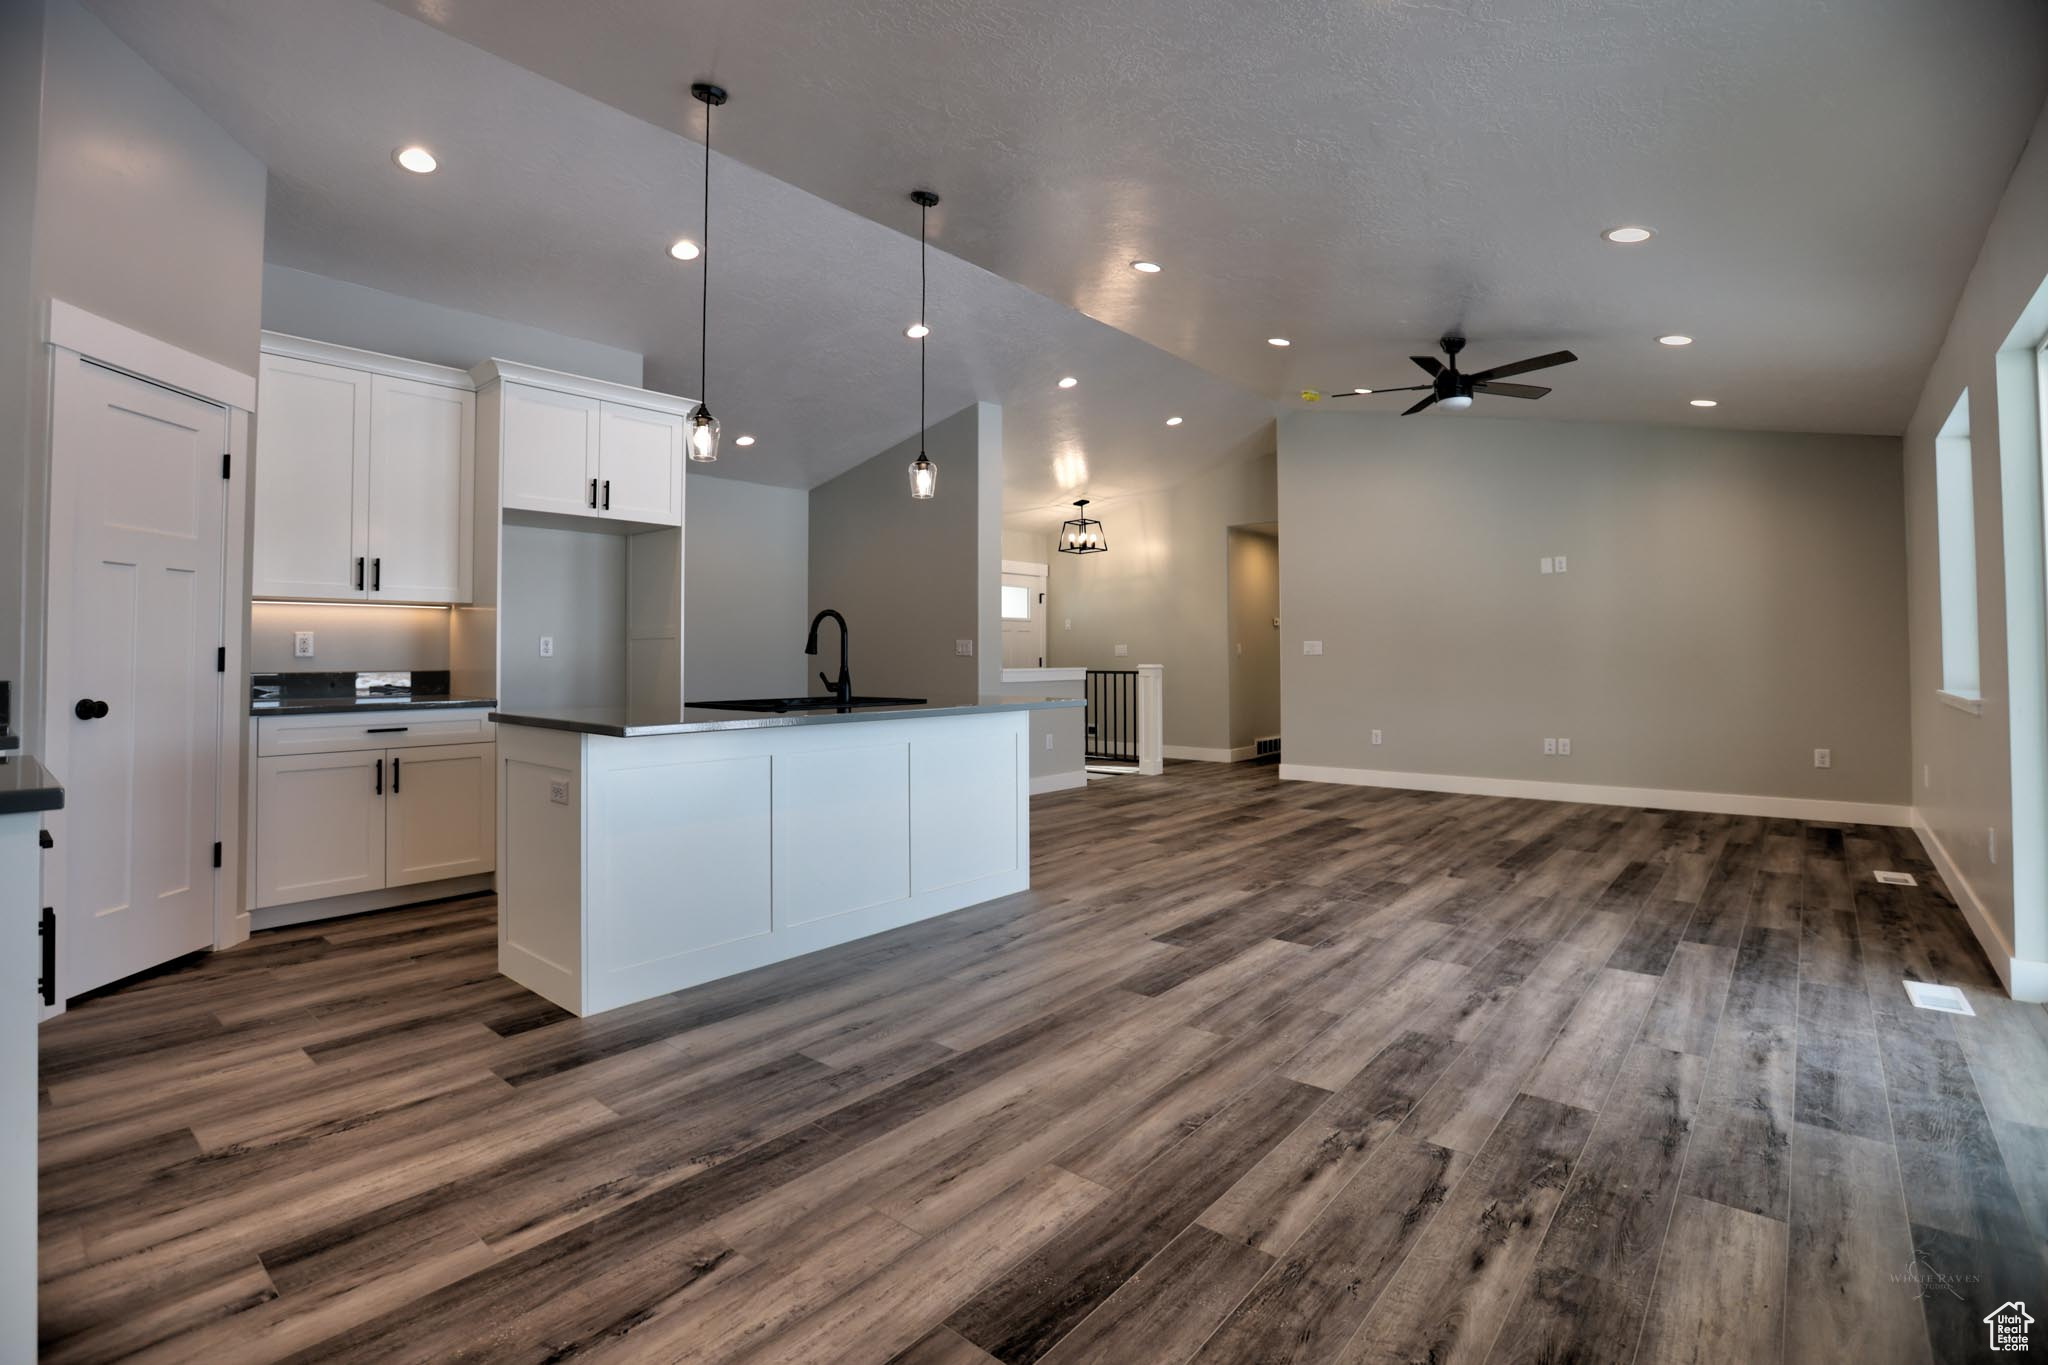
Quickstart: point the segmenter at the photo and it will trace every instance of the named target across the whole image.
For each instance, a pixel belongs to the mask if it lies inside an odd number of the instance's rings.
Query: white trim
[[[1084,682],[1087,670],[1083,668],[1006,668],[1002,670],[1001,681],[1006,684],[1019,683]]]
[[[1937,689],[1937,697],[1944,705],[1973,716],[1983,715],[1984,703],[1982,697],[1975,694],[1960,693],[1944,689]]]
[[[1029,790],[1033,796],[1086,787],[1087,776],[1085,768],[1072,771],[1031,777]]]
[[[214,404],[246,412],[254,412],[257,384],[255,376],[197,355],[53,297],[49,305],[44,337],[50,344],[139,379]]]
[[[225,650],[217,735],[216,832],[223,853],[214,876],[214,930],[216,951],[246,941],[251,921],[244,907],[244,861],[243,783],[253,757],[253,724],[246,719],[249,690],[244,647],[249,628],[247,527],[251,462],[250,414],[230,407],[227,411],[229,470],[225,493],[221,637]]]
[[[1729,793],[1656,789],[1319,766],[1281,762],[1281,779],[1438,792],[1603,805],[1611,805],[1904,827],[1911,823],[1911,808],[1898,805]]]
[[[340,896],[259,908],[251,912],[252,927],[259,930],[276,928],[389,909],[396,909],[449,899],[492,894],[495,874],[479,873],[469,876],[392,888],[384,888]]]
[[[620,403],[641,408],[676,413],[686,417],[693,415],[700,405],[698,400],[565,373],[492,357],[470,370],[471,380],[479,391],[498,381],[514,382],[529,386]]]
[[[1001,561],[1001,572],[1008,574],[1015,574],[1019,576],[1044,578],[1049,576],[1049,566],[1043,562],[1010,560],[1006,558]]]
[[[265,330],[261,335],[262,353],[375,373],[466,391],[474,391],[476,384],[469,372],[461,369]]]
[[[1911,827],[1918,836],[2012,999],[2028,1002],[2048,1002],[2048,963],[2018,958],[1972,886],[1918,807],[1912,811]]]
[[[1221,748],[1175,745],[1162,745],[1162,754],[1164,758],[1177,760],[1226,763],[1245,761],[1257,756],[1256,744],[1229,748]]]

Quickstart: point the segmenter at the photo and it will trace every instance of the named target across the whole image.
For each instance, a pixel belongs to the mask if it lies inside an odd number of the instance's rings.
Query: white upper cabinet
[[[265,597],[349,598],[362,596],[356,572],[368,553],[366,528],[361,518],[369,476],[372,376],[364,371],[266,353],[261,359],[256,437],[253,593]]]
[[[684,437],[687,415],[696,406],[691,400],[499,361],[488,361],[472,372],[488,413],[482,425],[488,442],[495,431],[501,465],[501,507],[506,510],[615,521],[640,526],[682,526],[684,501]]]
[[[503,467],[502,504],[505,508],[576,515],[594,515],[598,506],[600,415],[599,399],[509,382],[501,386]]]
[[[258,394],[253,593],[258,597],[446,603],[471,601],[475,395],[464,372],[266,334]]]
[[[683,512],[684,417],[677,413],[651,410],[609,401],[602,403],[599,470],[601,515],[663,525],[681,525]]]

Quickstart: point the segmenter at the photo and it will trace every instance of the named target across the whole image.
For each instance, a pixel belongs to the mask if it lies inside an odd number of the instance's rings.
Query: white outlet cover
[[[1903,872],[1879,870],[1873,873],[1875,880],[1882,884],[1896,886],[1917,886],[1917,881],[1912,874]]]
[[[547,659],[554,656],[554,641],[552,636],[541,636],[539,640],[539,656]]]
[[[1817,748],[1814,752],[1813,762],[1816,769],[1831,769],[1831,749]]]
[[[1917,1008],[1962,1015],[1974,1016],[1975,1012],[1960,988],[1908,980],[1903,982],[1910,1001]]]
[[[569,783],[567,778],[550,778],[549,783],[549,798],[552,804],[569,805]]]
[[[1571,742],[1569,738],[1560,737],[1558,741],[1558,754],[1561,756],[1569,756],[1571,753]]]
[[[1381,745],[1383,742],[1382,731],[1378,729],[1372,729],[1370,737],[1370,741],[1372,745]]]
[[[1307,656],[1319,656],[1323,654],[1323,642],[1319,640],[1304,640],[1303,645],[1303,654]]]
[[[960,656],[972,656],[974,652],[974,641],[970,639],[956,639],[956,654]]]
[[[1052,750],[1054,746],[1054,737],[1051,733],[1047,733],[1044,737],[1044,748],[1048,751]]]
[[[1558,741],[1554,738],[1545,738],[1543,741],[1543,752],[1547,755],[1556,755],[1558,751]]]
[[[1563,574],[1567,572],[1567,556],[1559,555],[1554,557],[1555,572],[1559,574]]]
[[[301,658],[310,658],[315,657],[315,633],[311,631],[296,631],[294,635],[294,657]]]
[[[1118,657],[1127,657],[1129,652],[1127,644],[1118,644],[1114,646],[1114,654]]]
[[[1071,632],[1072,626],[1071,618],[1063,618],[1063,629]]]

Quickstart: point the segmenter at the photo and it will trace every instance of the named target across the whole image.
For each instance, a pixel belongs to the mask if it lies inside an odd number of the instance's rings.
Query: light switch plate
[[[1545,575],[1554,574],[1554,558],[1546,556],[1539,559],[1539,573]]]
[[[293,636],[294,646],[293,653],[295,658],[315,658],[315,633],[311,631],[296,631]]]
[[[1324,653],[1323,642],[1319,640],[1304,640],[1303,645],[1303,654],[1309,656],[1319,656]]]
[[[1831,769],[1832,764],[1831,749],[1825,748],[1816,748],[1813,752],[1813,766],[1817,769]]]
[[[1383,744],[1383,737],[1381,729],[1373,729],[1370,733],[1370,740],[1371,744],[1377,746]]]
[[[974,641],[970,639],[956,639],[956,654],[960,656],[972,656],[974,652]]]
[[[1114,647],[1114,653],[1116,657],[1127,657],[1129,652],[1127,644],[1118,643]]]

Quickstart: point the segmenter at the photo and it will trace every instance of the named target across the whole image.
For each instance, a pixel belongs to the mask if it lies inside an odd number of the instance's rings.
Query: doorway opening
[[[1281,750],[1280,656],[1280,544],[1278,523],[1268,522],[1228,527],[1226,610],[1228,626],[1231,759],[1278,764]]]
[[[1001,596],[1002,666],[1006,668],[1044,668],[1047,647],[1046,622],[1047,563],[1002,560]]]

